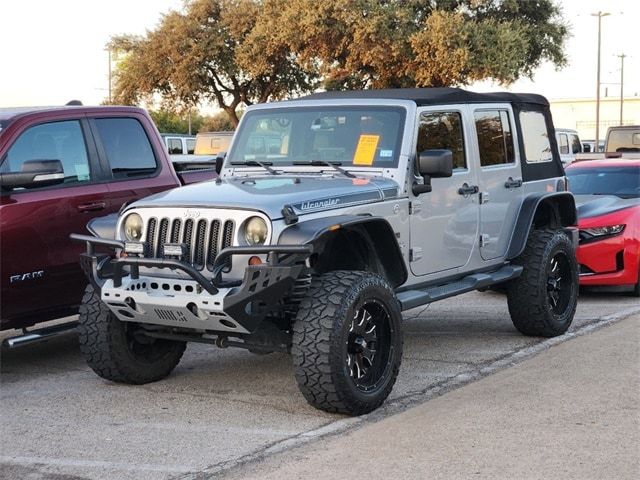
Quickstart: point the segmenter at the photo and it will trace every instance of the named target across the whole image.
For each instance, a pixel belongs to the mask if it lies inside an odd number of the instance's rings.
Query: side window
[[[571,137],[572,153],[574,154],[581,153],[582,151],[582,146],[580,140],[578,136],[573,134],[569,137]]]
[[[190,138],[186,140],[187,149],[187,153],[190,154],[194,154],[196,142],[196,140],[192,138]]]
[[[182,147],[182,143],[181,139],[171,138],[167,140],[169,144],[168,147],[169,154],[182,154],[183,152]]]
[[[31,160],[61,160],[65,177],[64,184],[73,184],[91,181],[91,175],[89,161],[85,141],[79,121],[74,120],[48,123],[34,126],[29,128],[23,132],[9,149],[0,168],[0,172],[19,172],[23,170],[24,163]]]
[[[514,147],[513,142],[512,132],[509,120],[508,112],[504,110],[487,110],[474,112],[481,164],[482,167],[512,163],[515,161]]]
[[[562,133],[558,134],[558,143],[560,154],[569,154],[569,149],[568,136],[565,134]]]
[[[417,145],[417,152],[433,149],[446,149],[451,150],[453,157],[453,168],[466,168],[466,163],[463,136],[461,115],[457,112],[426,112],[421,114],[420,121]]]
[[[125,178],[154,173],[157,168],[157,163],[148,138],[142,126],[137,120],[129,118],[103,118],[94,120],[114,178]]]
[[[519,116],[524,146],[525,156],[527,163],[549,162],[553,159],[546,122],[543,114],[535,111],[521,111]]]

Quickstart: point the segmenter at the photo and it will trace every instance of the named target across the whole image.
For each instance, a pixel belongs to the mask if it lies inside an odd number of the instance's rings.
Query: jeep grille
[[[232,245],[235,226],[233,220],[215,219],[207,219],[157,218],[153,217],[147,221],[146,230],[146,240],[150,246],[150,256],[156,258],[162,257],[162,246],[166,243],[184,243],[187,247],[185,260],[191,263],[196,269],[201,270],[205,268],[212,270],[215,259],[221,250]],[[225,270],[229,269],[231,265],[229,261]]]

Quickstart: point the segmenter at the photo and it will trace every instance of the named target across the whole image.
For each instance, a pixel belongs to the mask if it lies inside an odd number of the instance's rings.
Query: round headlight
[[[244,233],[244,237],[246,242],[250,245],[259,245],[263,244],[266,240],[268,232],[267,224],[262,218],[254,216],[250,218],[245,222]]]
[[[126,240],[131,241],[141,241],[143,224],[142,218],[137,213],[132,213],[127,216],[124,222],[124,232]]]

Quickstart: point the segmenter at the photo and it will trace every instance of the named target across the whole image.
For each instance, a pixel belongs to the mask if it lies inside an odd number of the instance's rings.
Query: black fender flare
[[[506,257],[509,260],[518,257],[524,250],[536,214],[542,204],[549,203],[558,207],[559,219],[562,227],[569,227],[577,224],[577,215],[574,197],[572,193],[564,191],[562,192],[538,192],[527,195],[523,201],[512,235]]]
[[[321,253],[329,242],[338,232],[363,231],[367,234],[365,240],[383,267],[389,282],[396,288],[406,282],[408,275],[404,259],[396,238],[395,232],[387,220],[380,217],[357,215],[341,215],[314,219],[306,221],[301,221],[288,227],[282,231],[278,239],[278,245],[298,245],[309,244],[313,245],[314,253]]]
[[[116,239],[116,230],[119,217],[117,213],[114,213],[101,217],[94,218],[87,223],[86,228],[95,237],[107,239]]]

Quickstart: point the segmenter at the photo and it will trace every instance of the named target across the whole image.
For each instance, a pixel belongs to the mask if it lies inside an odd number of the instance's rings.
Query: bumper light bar
[[[172,257],[183,258],[186,254],[186,244],[181,243],[173,244],[169,243],[162,246],[162,253],[164,257]]]
[[[124,249],[125,253],[130,254],[134,254],[138,255],[145,256],[148,250],[148,244],[144,242],[131,242],[127,241],[124,245]]]

